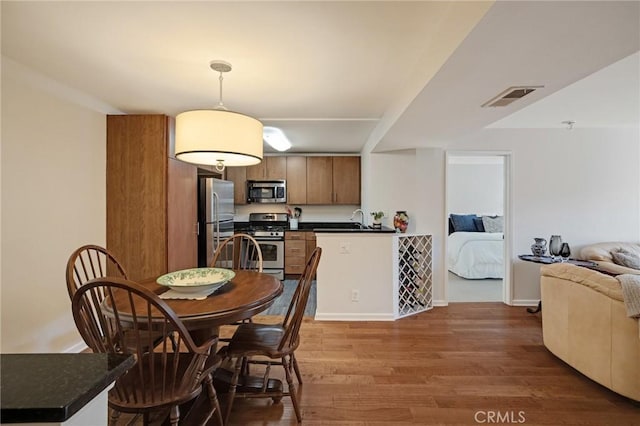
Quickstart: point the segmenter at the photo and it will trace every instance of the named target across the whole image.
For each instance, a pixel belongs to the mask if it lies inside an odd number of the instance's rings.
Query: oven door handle
[[[284,241],[284,238],[282,237],[254,237],[255,240],[259,242],[264,241]]]

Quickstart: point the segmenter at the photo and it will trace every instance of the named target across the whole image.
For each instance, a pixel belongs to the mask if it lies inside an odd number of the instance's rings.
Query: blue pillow
[[[453,227],[454,232],[477,232],[477,229],[474,220],[477,216],[472,214],[468,215],[463,215],[451,214],[450,216]]]
[[[477,232],[485,232],[485,230],[482,217],[475,216],[473,220],[474,220],[475,227]]]

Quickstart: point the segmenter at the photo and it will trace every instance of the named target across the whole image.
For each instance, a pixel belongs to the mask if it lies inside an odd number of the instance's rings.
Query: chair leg
[[[298,365],[297,360],[294,353],[291,353],[290,358],[290,360],[293,366],[297,379],[299,384],[303,384],[300,371]]]
[[[170,422],[171,426],[178,426],[180,417],[180,412],[179,407],[180,406],[176,405],[171,408],[170,415]]]
[[[118,419],[120,415],[120,412],[114,409],[111,409],[111,414],[109,424],[112,426],[116,426],[117,424]]]
[[[209,398],[216,416],[219,426],[224,426],[221,410],[215,389],[213,383],[212,376],[209,374],[205,380],[205,383]]]
[[[298,422],[300,423],[302,422],[302,418],[296,395],[296,391],[293,379],[291,375],[290,369],[291,367],[285,356],[282,358],[282,362],[285,372],[286,379],[288,384],[288,391],[291,398]]]
[[[229,388],[227,404],[227,408],[224,420],[224,425],[228,424],[229,419],[235,397],[237,384],[238,382],[242,367],[242,358],[235,358],[233,366],[234,366],[234,372],[231,383]]]

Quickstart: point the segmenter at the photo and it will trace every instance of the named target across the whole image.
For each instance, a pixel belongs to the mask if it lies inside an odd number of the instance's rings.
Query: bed
[[[495,228],[493,223],[497,217],[480,217],[473,215],[450,215],[450,233],[448,237],[447,252],[448,270],[461,277],[467,279],[504,279],[504,236],[502,222]],[[482,224],[482,218],[487,218],[483,221],[487,226],[486,228],[478,223],[478,218]]]

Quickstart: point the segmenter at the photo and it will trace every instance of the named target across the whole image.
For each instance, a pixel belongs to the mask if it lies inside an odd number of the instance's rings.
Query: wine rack
[[[400,318],[433,308],[432,263],[432,235],[397,235],[397,275],[396,308],[395,317]]]

